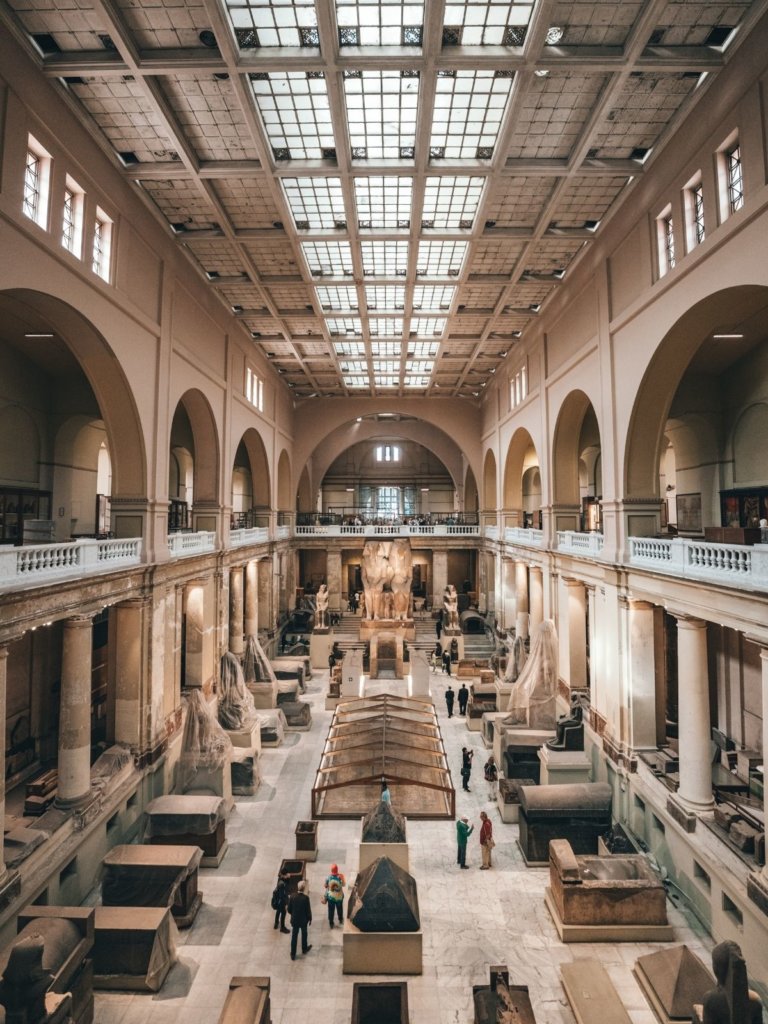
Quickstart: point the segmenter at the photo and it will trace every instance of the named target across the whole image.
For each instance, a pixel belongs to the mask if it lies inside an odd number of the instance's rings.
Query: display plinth
[[[380,857],[387,857],[405,871],[410,873],[409,860],[409,849],[407,843],[394,843],[360,842],[359,847],[359,868],[361,872]]]
[[[391,619],[361,619],[359,639],[365,641],[370,640],[373,635],[382,632],[400,634],[403,639],[412,641],[416,639],[414,619],[401,620]]]
[[[250,748],[257,755],[261,749],[261,722],[257,716],[250,722],[244,724],[241,729],[225,730],[234,748]]]
[[[256,709],[271,709],[275,707],[277,702],[278,683],[276,679],[264,682],[254,682],[248,684],[248,689],[252,696],[254,701],[254,705]]]
[[[223,798],[226,812],[228,817],[234,807],[232,788],[232,778],[231,761],[227,760],[223,765],[215,768],[199,767],[184,788],[184,795],[205,796],[213,796]]]
[[[555,737],[554,729],[536,729],[528,728],[522,725],[504,725],[503,719],[507,715],[502,715],[502,720],[497,720],[494,727],[493,752],[497,765],[503,766],[506,760],[505,755],[508,747],[539,747]]]
[[[362,932],[347,919],[344,924],[343,937],[343,974],[381,975],[398,974],[418,975],[422,974],[422,931],[410,932]]]
[[[312,819],[308,821],[299,821],[296,826],[295,832],[296,840],[295,859],[310,862],[316,862],[318,855],[318,823]]]
[[[333,637],[328,630],[322,632],[314,631],[310,637],[310,662],[312,669],[327,669],[329,662],[329,656],[333,646]]]
[[[590,781],[591,764],[583,751],[555,751],[544,745],[538,750],[538,756],[541,766],[540,785],[556,784],[585,783]]]
[[[482,723],[481,727],[483,744],[486,748],[494,750],[494,740],[499,726],[506,716],[506,712],[494,711],[496,712],[485,712],[482,716]],[[500,702],[497,696],[497,708]]]
[[[500,817],[503,822],[517,824],[519,820],[520,796],[519,791],[522,786],[536,786],[535,780],[527,779],[515,779],[511,780],[502,778],[499,782],[496,798]]]
[[[599,943],[604,942],[644,942],[673,941],[675,936],[671,925],[623,924],[598,924],[592,925],[584,923],[568,924],[563,921],[549,886],[545,888],[545,903],[551,915],[561,941],[566,943],[577,942]]]

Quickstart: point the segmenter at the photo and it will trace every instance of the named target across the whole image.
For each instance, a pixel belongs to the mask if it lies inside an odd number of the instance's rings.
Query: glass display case
[[[24,526],[25,522],[40,521],[49,521],[51,517],[51,492],[13,488],[0,488],[0,543],[20,545],[24,542],[25,533]]]

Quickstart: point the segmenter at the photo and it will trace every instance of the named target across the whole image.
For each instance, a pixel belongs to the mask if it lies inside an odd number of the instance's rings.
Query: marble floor
[[[320,896],[330,864],[337,862],[350,885],[356,872],[359,821],[322,821],[319,826],[319,860],[306,867],[315,919],[310,931],[311,952],[290,962],[289,937],[274,930],[270,898],[281,859],[293,856],[295,821],[309,818],[311,785],[332,714],[323,707],[328,672],[314,672],[306,698],[312,705],[313,721],[311,732],[289,734],[281,748],[265,750],[261,759],[263,782],[256,796],[239,798],[226,827],[230,848],[220,868],[199,873],[204,902],[193,928],[179,934],[178,960],[159,994],[96,993],[96,1024],[217,1024],[231,975],[271,976],[272,1024],[348,1024],[354,980],[384,980],[373,976],[357,978],[342,975],[342,930],[329,928]],[[472,985],[487,984],[489,964],[508,964],[513,982],[528,985],[539,1024],[575,1024],[559,981],[559,964],[584,957],[603,962],[634,1024],[654,1024],[655,1020],[630,970],[638,955],[661,947],[657,944],[562,944],[542,899],[549,872],[525,867],[516,844],[517,826],[502,824],[481,774],[487,752],[478,733],[469,733],[461,716],[448,720],[443,696],[447,677],[437,674],[430,678],[457,795],[457,813],[479,824],[479,812],[485,808],[491,814],[496,842],[493,870],[480,872],[479,826],[469,843],[468,872],[457,869],[454,822],[411,822],[408,831],[411,871],[417,881],[423,931],[423,975],[408,979],[410,1018],[414,1024],[469,1024],[473,1020]],[[669,903],[669,914],[677,942],[685,942],[708,963],[709,940],[697,922]],[[460,789],[461,746],[476,750],[469,794]]]

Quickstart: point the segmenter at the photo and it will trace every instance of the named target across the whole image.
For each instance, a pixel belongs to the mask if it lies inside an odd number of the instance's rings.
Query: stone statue
[[[329,598],[327,586],[324,582],[317,590],[316,601],[315,629],[324,629],[328,628],[328,610]]]
[[[43,967],[43,958],[45,950],[45,942],[42,935],[35,933],[26,936],[12,948],[0,984],[0,1003],[5,1010],[3,1020],[30,1022],[34,1024],[47,1018],[45,1003],[45,994],[54,979],[52,973]]]
[[[556,721],[555,706],[558,676],[558,642],[554,621],[545,619],[537,629],[532,643],[530,655],[510,694],[507,710],[509,714],[504,720],[504,724],[519,725],[535,729],[554,729]]]
[[[572,693],[570,698],[571,708],[569,714],[559,718],[556,724],[556,739],[547,741],[546,746],[552,750],[584,751],[584,741],[583,706],[578,694]]]
[[[236,656],[230,652],[226,652],[221,659],[221,682],[218,709],[218,720],[224,729],[240,730],[256,719],[253,697],[246,687],[243,671]]]
[[[525,647],[525,641],[523,637],[518,635],[507,649],[507,663],[503,681],[506,685],[516,682],[525,665],[527,658],[527,653]]]
[[[762,1024],[763,1019],[761,999],[748,988],[746,965],[739,946],[731,940],[719,944],[712,950],[712,966],[718,986],[706,994],[703,1001],[703,1024]]]
[[[407,538],[398,538],[391,541],[367,541],[364,546],[361,567],[365,601],[361,606],[363,617],[367,619],[397,618],[402,619],[408,618],[410,607],[410,593],[412,574],[412,560],[410,542]],[[384,599],[385,585],[390,596]]]
[[[445,588],[444,595],[444,627],[446,632],[455,631],[459,630],[458,601],[458,596],[454,585],[450,584]]]

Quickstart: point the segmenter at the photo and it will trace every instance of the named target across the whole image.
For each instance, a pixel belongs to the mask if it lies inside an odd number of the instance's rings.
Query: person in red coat
[[[481,825],[479,839],[481,847],[482,861],[481,870],[486,870],[492,867],[491,859],[491,855],[494,844],[492,832],[492,823],[485,811],[480,811]]]

